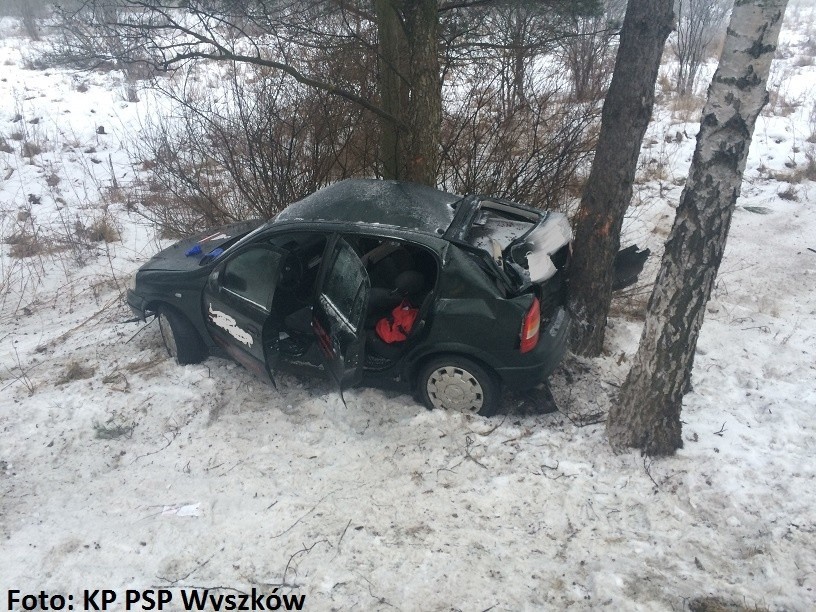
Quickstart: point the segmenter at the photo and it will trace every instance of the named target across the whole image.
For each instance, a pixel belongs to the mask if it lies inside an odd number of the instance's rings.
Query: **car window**
[[[355,333],[362,317],[366,302],[365,295],[369,288],[369,279],[364,267],[359,259],[347,245],[340,243],[335,250],[335,256],[326,275],[321,294],[321,299],[324,303],[328,301],[330,307],[342,318],[344,323]]]
[[[270,300],[278,274],[282,254],[267,248],[257,247],[244,252],[236,256],[226,264],[221,280],[222,287],[228,291],[268,311]]]

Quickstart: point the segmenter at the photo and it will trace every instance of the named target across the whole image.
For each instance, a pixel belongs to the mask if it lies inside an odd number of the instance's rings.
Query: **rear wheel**
[[[424,403],[430,408],[435,408],[485,416],[489,416],[495,413],[499,406],[500,394],[500,386],[493,373],[475,362],[463,357],[451,355],[433,359],[422,368],[417,379],[417,390]]]
[[[205,355],[202,341],[198,333],[188,319],[170,307],[162,306],[158,311],[159,326],[165,348],[168,354],[180,365],[193,364],[202,361]]]

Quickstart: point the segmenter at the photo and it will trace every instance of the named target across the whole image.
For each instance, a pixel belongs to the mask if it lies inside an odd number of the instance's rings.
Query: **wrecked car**
[[[553,371],[566,350],[570,320],[566,308],[566,275],[572,249],[570,224],[562,213],[535,209],[501,199],[472,195],[463,197],[406,182],[350,179],[331,185],[287,207],[269,222],[247,222],[199,234],[162,250],[138,270],[127,293],[128,304],[141,320],[156,315],[167,351],[181,364],[198,363],[210,354],[223,352],[272,384],[278,368],[328,374],[343,389],[362,382],[395,381],[406,385],[429,407],[489,415],[499,408],[502,388],[523,392],[541,383]]]

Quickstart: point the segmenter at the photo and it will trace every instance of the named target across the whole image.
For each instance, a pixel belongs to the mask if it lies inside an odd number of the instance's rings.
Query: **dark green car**
[[[541,211],[503,200],[476,196],[462,197],[415,184],[394,181],[346,180],[321,190],[286,208],[269,222],[246,222],[191,237],[160,252],[138,270],[126,299],[138,317],[157,316],[167,350],[180,364],[195,363],[220,349],[263,379],[274,381],[274,371],[284,367],[328,373],[342,388],[377,379],[407,383],[427,406],[489,415],[499,408],[502,386],[519,392],[543,382],[565,353],[570,321],[566,311],[566,273],[571,251],[570,225],[562,213]],[[376,326],[400,307],[412,309],[415,320],[398,341],[386,342]]]

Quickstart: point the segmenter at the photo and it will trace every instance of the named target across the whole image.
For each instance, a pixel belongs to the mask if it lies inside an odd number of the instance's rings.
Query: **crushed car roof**
[[[422,185],[398,181],[369,179],[347,179],[324,188],[289,206],[274,218],[273,224],[301,221],[317,221],[359,223],[403,228],[439,236],[450,226],[455,214],[454,204],[463,198]]]

